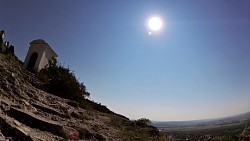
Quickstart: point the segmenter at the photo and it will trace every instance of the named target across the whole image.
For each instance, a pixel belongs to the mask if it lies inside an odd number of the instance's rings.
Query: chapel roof
[[[45,44],[48,46],[46,46],[54,55],[55,53],[55,57],[59,57],[58,56],[54,51],[49,45],[49,44],[42,39],[35,39],[37,40],[33,40],[33,41],[29,43],[32,44]]]
[[[30,41],[30,44],[48,44],[42,39],[37,39],[35,41],[34,39],[31,43]]]

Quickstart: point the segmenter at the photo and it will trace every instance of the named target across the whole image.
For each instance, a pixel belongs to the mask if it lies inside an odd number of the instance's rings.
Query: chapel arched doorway
[[[26,68],[27,70],[32,72],[32,70],[33,72],[35,68],[34,68],[38,57],[38,53],[36,52],[34,52],[31,56],[29,60],[28,64]]]

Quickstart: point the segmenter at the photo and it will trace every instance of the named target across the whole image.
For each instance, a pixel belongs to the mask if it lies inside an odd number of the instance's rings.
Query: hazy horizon
[[[20,60],[24,61],[30,42],[36,39],[44,39],[55,51],[59,55],[58,61],[73,70],[78,79],[84,83],[91,94],[90,99],[107,106],[111,110],[132,119],[147,118],[153,121],[190,120],[207,119],[230,116],[250,111],[250,4],[249,0],[223,0],[219,1],[213,0],[167,1],[169,0],[155,1],[129,1],[98,1],[78,0],[70,1],[64,0],[44,1],[22,0],[24,1],[14,0],[10,1],[1,0],[0,11],[0,30],[5,30],[5,40],[15,46],[15,53]],[[161,17],[163,21],[163,29],[159,32],[151,32],[147,26],[147,20],[154,15]]]
[[[238,116],[245,114],[246,114],[250,113],[250,111],[246,112],[240,113],[237,114],[224,116],[222,117],[211,118],[207,119],[205,118],[201,119],[197,119],[185,120],[169,120],[165,121],[167,120],[161,121],[157,121],[153,120],[152,122],[156,122],[154,123],[161,122],[187,122],[192,121],[190,122],[195,121],[208,121],[212,120],[210,121],[217,120],[227,118]]]

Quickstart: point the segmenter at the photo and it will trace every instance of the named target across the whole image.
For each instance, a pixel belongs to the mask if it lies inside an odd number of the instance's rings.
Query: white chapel
[[[45,42],[45,41],[41,39],[36,39],[38,40],[32,40],[34,41],[30,42],[30,46],[27,54],[23,65],[23,69],[30,70],[28,71],[33,71],[35,69],[40,70],[46,66],[51,58],[53,57],[57,57],[58,56],[52,49],[49,45],[49,44]]]

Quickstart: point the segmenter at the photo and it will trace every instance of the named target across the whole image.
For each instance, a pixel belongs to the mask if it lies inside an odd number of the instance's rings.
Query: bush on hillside
[[[137,120],[136,119],[135,123],[140,126],[147,126],[151,124],[151,121],[149,119],[145,118],[141,118]]]
[[[84,84],[79,82],[76,78],[73,72],[69,70],[70,69],[57,64],[57,60],[53,57],[49,62],[49,63],[46,67],[39,71],[35,71],[36,75],[39,79],[41,81],[44,83],[43,89],[48,92],[55,95],[72,100],[72,101],[67,104],[69,104],[75,107],[79,106],[80,107],[86,109],[91,109],[104,113],[111,114],[115,114],[115,113],[109,110],[106,106],[99,103],[97,103],[88,99],[85,97],[89,97],[90,93],[88,93]],[[119,116],[125,118],[127,118],[126,117],[116,114]]]
[[[76,78],[73,72],[69,70],[70,69],[57,64],[57,60],[54,58],[52,58],[49,62],[48,66],[39,71],[38,76],[45,84],[44,86],[46,91],[55,95],[65,98],[73,100],[79,102],[90,95],[90,93],[88,93],[84,84],[79,82]]]

